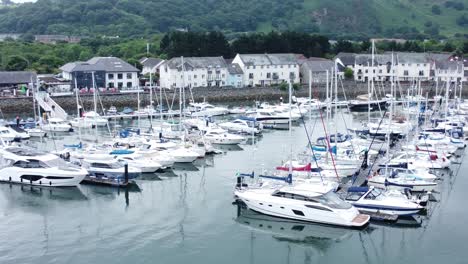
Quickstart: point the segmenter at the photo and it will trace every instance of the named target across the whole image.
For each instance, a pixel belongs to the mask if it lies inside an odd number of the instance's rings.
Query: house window
[[[271,73],[267,73],[267,78],[271,78]]]
[[[262,70],[264,66],[262,64],[261,68]]]
[[[127,78],[128,79],[132,79],[132,73],[128,73],[126,74]]]
[[[253,79],[254,77],[253,78],[253,73],[249,73],[249,79]]]
[[[197,77],[196,73],[194,76],[194,79],[198,78]]]
[[[380,68],[379,73],[382,73],[382,69],[381,70]]]
[[[288,65],[288,68],[291,68],[291,65]]]
[[[269,65],[267,65],[266,68],[269,69]]]
[[[417,68],[418,67],[421,65],[417,64]]]
[[[124,74],[121,73],[117,74],[117,78],[120,79],[124,78],[123,77],[123,75]]]
[[[123,87],[123,83],[122,82],[118,82],[118,88],[122,88]]]
[[[247,66],[247,69],[250,69],[250,66]]]
[[[114,83],[113,82],[109,82],[108,84],[108,88],[114,88]]]
[[[133,87],[132,86],[132,82],[127,82],[127,83],[126,87],[129,88]]]
[[[114,80],[114,74],[108,74],[108,79],[112,80],[113,78]]]
[[[220,83],[223,85],[226,83],[223,81]]]
[[[283,68],[283,65],[281,65],[280,68]]]
[[[224,72],[222,75],[222,78],[226,77],[225,76]]]
[[[204,79],[205,77],[205,75],[203,73],[201,78]]]
[[[256,69],[256,66],[253,66],[253,69]]]
[[[194,86],[195,87],[197,87],[197,83],[195,81]]]
[[[368,70],[366,68],[365,73],[368,73]]]
[[[424,76],[424,71],[419,71],[419,76]]]
[[[423,64],[424,67],[426,67],[426,64]]]
[[[405,66],[404,62],[403,64],[402,62],[402,66]]]
[[[408,70],[405,70],[403,74],[405,75],[403,76],[408,76],[409,74],[408,75]]]

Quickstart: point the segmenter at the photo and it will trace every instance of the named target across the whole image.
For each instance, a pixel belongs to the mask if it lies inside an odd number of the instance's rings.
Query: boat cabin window
[[[345,200],[350,201],[358,201],[362,196],[365,192],[349,192],[346,196]]]
[[[318,200],[322,204],[335,209],[349,209],[353,206],[352,205],[344,201],[335,193],[331,191],[319,197],[314,197],[314,199]]]
[[[34,160],[30,159],[31,160],[23,161],[25,160],[16,161],[13,165],[13,166],[23,168],[48,168],[48,166],[43,162],[38,160]]]
[[[92,162],[91,167],[97,168],[110,169],[114,168],[118,168],[118,166],[112,164],[102,163],[93,163]]]
[[[375,188],[365,196],[365,199],[368,199],[373,200],[380,196],[382,193],[382,191],[378,189]]]

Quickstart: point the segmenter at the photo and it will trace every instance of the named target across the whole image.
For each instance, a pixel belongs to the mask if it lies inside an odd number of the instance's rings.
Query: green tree
[[[344,77],[347,79],[352,79],[354,75],[354,73],[352,69],[348,67],[346,67],[344,71]]]
[[[21,56],[17,56],[13,55],[8,58],[6,63],[5,68],[8,71],[22,71],[28,68],[28,61],[24,58]]]
[[[439,5],[433,5],[431,9],[431,10],[433,14],[440,15],[442,12]]]

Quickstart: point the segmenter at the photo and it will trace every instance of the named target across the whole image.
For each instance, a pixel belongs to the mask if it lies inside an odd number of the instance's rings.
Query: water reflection
[[[351,229],[341,228],[323,225],[278,218],[269,216],[252,211],[239,204],[237,205],[238,215],[236,219],[237,222],[250,228],[255,231],[264,233],[271,234],[274,239],[279,242],[285,242],[308,248],[313,248],[322,255],[329,248],[334,244],[349,239],[355,231]]]
[[[241,146],[237,145],[214,145],[216,149],[220,150],[224,152],[231,151],[242,151],[244,150]]]
[[[0,184],[0,192],[6,196],[6,200],[10,200],[13,202],[26,202],[30,200],[37,202],[42,200],[37,198],[40,198],[53,200],[68,201],[73,201],[86,200],[87,198],[83,193],[80,188],[76,187],[64,188],[53,188],[41,186],[31,186],[19,184]]]

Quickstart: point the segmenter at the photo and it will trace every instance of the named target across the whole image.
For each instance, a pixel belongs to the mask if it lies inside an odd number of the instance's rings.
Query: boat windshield
[[[323,195],[318,197],[314,197],[314,199],[319,201],[322,204],[335,209],[349,209],[353,206],[352,205],[342,200],[337,194],[332,191],[329,191],[329,192]]]
[[[46,153],[30,148],[11,147],[7,148],[5,150],[13,154],[20,156],[36,156],[43,155]]]
[[[79,169],[79,166],[76,165],[65,161],[59,158],[54,159],[43,162],[45,163],[49,166],[52,167],[56,167],[62,170],[74,170]]]
[[[375,200],[376,199],[382,194],[382,190],[375,188],[373,190],[366,195],[365,199]]]

